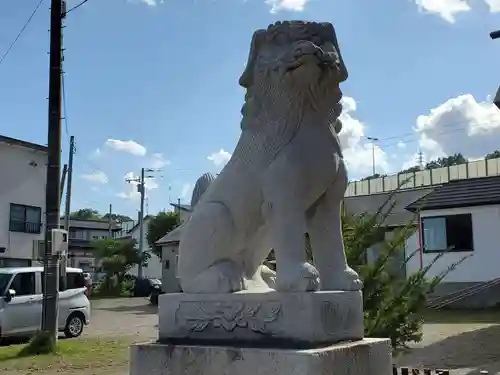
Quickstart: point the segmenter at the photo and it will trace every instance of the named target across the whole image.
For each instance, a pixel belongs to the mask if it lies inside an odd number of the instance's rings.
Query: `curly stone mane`
[[[240,85],[246,89],[245,102],[242,108],[241,128],[243,132],[250,131],[249,135],[244,134],[237,147],[243,152],[260,153],[262,162],[267,162],[273,159],[277,152],[293,138],[302,124],[302,117],[305,111],[324,112],[323,117],[328,118],[329,125],[335,133],[339,133],[342,126],[338,117],[341,111],[339,84],[347,79],[348,73],[341,56],[334,28],[330,23],[291,21],[272,24],[266,29],[257,30],[253,36],[247,66],[239,81]],[[300,71],[296,71],[302,64],[299,53],[301,43],[307,48],[316,47],[324,68],[320,74],[319,79],[311,79]],[[301,80],[306,83],[302,90],[290,89]]]

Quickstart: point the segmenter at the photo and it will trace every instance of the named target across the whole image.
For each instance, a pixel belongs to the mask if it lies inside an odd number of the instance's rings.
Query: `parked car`
[[[42,317],[42,304],[44,285],[44,276],[43,267],[28,267],[24,268],[0,268],[0,338],[16,336],[25,337],[31,336],[40,330]],[[86,281],[82,270],[77,268],[66,268],[66,284],[60,280],[59,301],[59,315],[58,322],[59,330],[69,338],[81,336],[85,325],[90,323],[90,304],[86,294]]]
[[[150,303],[153,305],[157,306],[159,302],[159,295],[164,294],[164,293],[161,288],[161,286],[155,286],[155,287],[150,296]]]
[[[157,290],[161,290],[161,284],[162,284],[160,280],[155,278],[141,278],[135,277],[134,280],[133,293],[134,297],[147,297],[151,296],[151,294]]]

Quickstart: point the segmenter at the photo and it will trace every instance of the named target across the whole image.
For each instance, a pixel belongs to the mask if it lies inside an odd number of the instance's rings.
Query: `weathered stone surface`
[[[246,292],[230,294],[166,294],[159,297],[159,341],[163,342],[207,344],[226,343],[267,346],[305,348],[348,340],[358,340],[363,338],[363,319],[362,296],[360,291],[350,292],[333,292],[283,293],[272,291],[265,293],[252,293]]]
[[[230,293],[270,286],[265,282],[275,278],[262,278],[262,263],[272,247],[276,253],[277,271],[274,289],[284,292],[301,292],[321,290],[335,290],[354,291],[362,288],[359,276],[346,264],[341,229],[340,207],[348,182],[347,169],[344,162],[338,135],[342,125],[338,119],[342,109],[340,83],[347,79],[347,69],[342,59],[334,27],[329,23],[284,21],[255,32],[252,40],[248,62],[239,82],[246,90],[245,101],[242,111],[241,135],[231,158],[217,177],[209,185],[183,229],[179,250],[178,275],[183,291],[187,293]],[[315,265],[308,264],[304,250],[306,231],[309,235]]]
[[[356,342],[338,344],[322,348],[305,350],[290,350],[223,347],[175,346],[152,343],[138,344],[131,347],[131,356],[130,375],[265,375],[387,375],[391,374],[391,365],[390,342],[386,339],[366,339]]]

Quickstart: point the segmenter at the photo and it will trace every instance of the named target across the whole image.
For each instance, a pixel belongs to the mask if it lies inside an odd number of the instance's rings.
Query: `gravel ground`
[[[447,324],[440,323],[438,324],[425,324],[424,329],[424,337],[422,342],[414,345],[411,351],[395,360],[398,366],[419,367],[424,367],[438,369],[452,369],[455,375],[469,375],[478,374],[482,370],[487,370],[489,375],[500,374],[500,325],[496,324],[477,323]]]
[[[421,368],[425,367],[437,369],[452,369],[452,375],[476,375],[482,370],[487,370],[490,375],[500,375],[500,325],[491,323],[436,323],[424,325],[424,336],[423,341],[413,346],[410,352],[399,357],[394,362],[399,366],[404,366]],[[143,298],[131,299],[107,299],[92,302],[92,309],[91,324],[84,330],[84,336],[91,337],[98,337],[135,336],[137,342],[157,339],[157,322],[156,307],[150,306],[147,300]],[[123,369],[116,373],[98,373],[95,375],[127,375]]]
[[[123,298],[119,299],[108,299],[92,301],[91,324],[85,328],[84,336],[91,337],[137,336],[137,341],[142,341],[153,340],[157,338],[157,328],[158,320],[156,312],[158,308],[150,305],[148,300],[144,298]]]

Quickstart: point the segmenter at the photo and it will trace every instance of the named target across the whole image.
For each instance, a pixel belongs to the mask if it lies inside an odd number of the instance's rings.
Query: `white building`
[[[43,239],[45,213],[45,194],[47,159],[48,148],[44,146],[7,137],[0,136],[0,170],[3,176],[0,182],[0,267],[11,266],[30,266],[33,258],[34,241]]]
[[[143,220],[144,239],[143,244],[143,250],[151,255],[150,259],[148,261],[147,266],[143,267],[143,276],[149,278],[156,278],[160,280],[162,279],[162,262],[160,258],[153,253],[151,248],[148,243],[147,239],[147,235],[150,221],[151,217],[146,215]],[[127,231],[126,236],[127,238],[131,238],[135,240],[139,247],[140,235],[140,227],[138,222],[137,224]],[[131,274],[137,276],[138,274],[138,268],[136,264],[129,272]]]
[[[444,253],[440,259],[429,269],[428,276],[437,276],[444,272],[452,265],[466,258],[456,269],[446,275],[438,290],[438,295],[445,295],[469,288],[474,289],[480,285],[500,278],[500,268],[498,264],[500,257],[500,176],[494,176],[463,180],[454,180],[435,188],[432,192],[409,205],[407,209],[415,212],[419,211],[419,230],[406,242],[406,255],[418,250],[417,254],[406,266],[407,274],[412,274],[432,263],[437,255]],[[462,305],[469,307],[483,307],[494,306],[500,302],[500,284],[491,283],[491,287],[486,288],[464,299]]]

